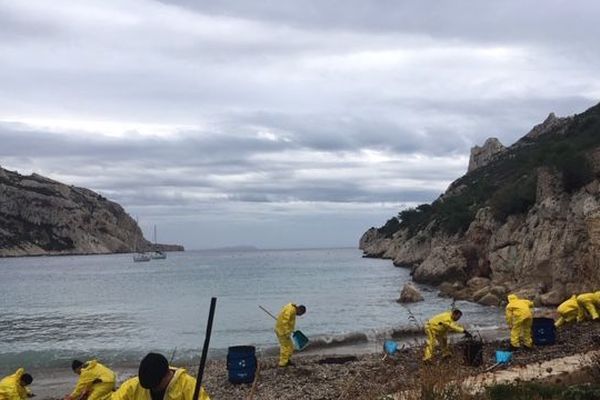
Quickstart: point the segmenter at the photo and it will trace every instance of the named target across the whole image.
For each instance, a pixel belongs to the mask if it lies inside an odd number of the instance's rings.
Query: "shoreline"
[[[0,254],[0,259],[28,258],[39,257],[57,257],[80,256],[94,256],[105,255],[103,256],[111,255],[134,254],[138,252],[132,251],[127,251],[123,252],[105,252],[91,253],[81,252],[67,253],[54,253],[32,254]],[[184,249],[180,250],[160,250],[166,253],[177,252],[184,252],[187,250]],[[154,250],[148,250],[144,252],[149,252]]]
[[[312,369],[325,359],[348,358],[356,358],[357,362],[347,364],[355,364],[353,368],[370,368],[380,362],[382,356],[384,341],[391,338],[382,338],[376,340],[364,342],[356,341],[329,346],[315,346],[294,354],[294,361],[298,367],[282,370],[277,367],[278,347],[257,348],[256,354],[261,366],[261,373],[266,375],[266,379],[271,382],[278,380],[280,375],[308,374],[307,369]],[[67,364],[64,368],[35,368],[30,371],[35,378],[32,389],[40,400],[48,400],[61,399],[73,389],[78,377],[72,373]],[[224,355],[209,358],[205,375],[205,382],[213,399],[230,398],[241,398],[241,392],[248,390],[249,385],[232,385],[227,381],[226,360]],[[411,355],[417,365],[425,338],[425,334],[412,331],[402,336],[397,334],[391,339],[398,343],[399,354]],[[107,365],[117,373],[117,387],[125,380],[137,374],[137,363],[128,365]],[[493,341],[504,340],[508,337],[507,332],[499,328],[484,330],[480,337],[487,341]],[[335,376],[343,371],[345,364],[334,365],[322,367],[330,371],[332,382],[341,378]],[[182,364],[175,362],[174,366],[182,367],[195,377],[197,365]],[[221,397],[221,389],[236,391],[238,397]],[[460,342],[462,335],[452,333],[449,337],[450,342],[454,344]]]
[[[423,338],[413,338],[403,345],[394,356],[382,361],[382,346],[376,345],[339,347],[325,352],[317,350],[294,354],[295,367],[277,368],[277,357],[257,352],[260,368],[255,397],[262,400],[289,399],[334,399],[375,398],[380,395],[397,393],[410,387],[425,368],[421,363]],[[528,351],[513,352],[513,361],[507,366],[498,369],[519,368],[581,354],[597,349],[597,345],[600,341],[600,323],[585,322],[558,331],[556,344],[549,346],[540,346]],[[446,368],[446,373],[459,374],[463,378],[480,375],[495,362],[494,357],[495,349],[508,347],[508,329],[500,329],[486,332],[482,337],[484,341],[484,364],[477,367],[464,365],[461,349],[461,334],[451,336],[455,355],[451,360],[436,361],[435,368]],[[232,385],[228,380],[225,359],[212,359],[207,364],[203,384],[213,400],[226,399],[246,399],[251,389],[251,384]],[[75,386],[76,376],[68,369],[39,371],[31,390],[42,400],[60,399]],[[137,367],[115,368],[118,375],[118,384],[137,373]],[[193,366],[187,371],[195,377],[197,367]]]

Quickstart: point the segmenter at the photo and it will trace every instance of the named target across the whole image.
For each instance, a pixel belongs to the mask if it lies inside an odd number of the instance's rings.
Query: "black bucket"
[[[535,345],[553,345],[555,342],[555,335],[556,337],[554,321],[552,318],[533,318],[532,331],[533,341]]]
[[[233,346],[228,348],[227,361],[228,378],[230,382],[235,384],[246,383],[251,383],[254,381],[257,365],[257,360],[255,354],[255,346]]]
[[[480,340],[475,340],[471,339],[464,342],[464,354],[465,364],[469,366],[479,366],[483,364],[483,342]]]

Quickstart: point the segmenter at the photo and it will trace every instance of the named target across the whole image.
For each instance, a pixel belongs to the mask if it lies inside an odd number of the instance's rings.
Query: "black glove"
[[[464,330],[464,333],[463,331],[465,337],[470,339],[471,337],[472,339],[472,334],[466,330]]]

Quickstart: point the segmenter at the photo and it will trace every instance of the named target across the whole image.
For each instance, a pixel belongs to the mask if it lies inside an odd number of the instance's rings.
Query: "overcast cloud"
[[[565,116],[582,111],[600,101],[600,23],[600,3],[593,1],[446,1],[216,1],[88,0],[20,1],[0,0],[0,166],[23,173],[36,172],[70,184],[88,187],[123,205],[138,220],[149,238],[154,223],[159,227],[159,241],[184,244],[188,249],[250,244],[265,248],[355,246],[364,229],[381,224],[405,207],[433,200],[467,169],[469,149],[493,135],[508,146],[552,112]]]

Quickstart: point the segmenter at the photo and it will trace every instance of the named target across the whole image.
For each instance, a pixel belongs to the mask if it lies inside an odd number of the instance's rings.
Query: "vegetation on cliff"
[[[448,234],[453,234],[465,232],[475,217],[477,210],[487,206],[491,207],[494,217],[500,222],[504,222],[511,215],[526,213],[536,202],[536,169],[543,166],[549,167],[561,175],[563,189],[570,194],[590,182],[596,177],[586,155],[589,150],[600,146],[600,104],[576,116],[569,123],[565,130],[557,128],[535,139],[524,138],[508,149],[487,165],[471,172],[453,182],[448,191],[432,203],[401,211],[398,216],[390,219],[379,231],[389,237],[401,229],[406,229],[409,238],[429,226],[433,232],[439,230]]]

